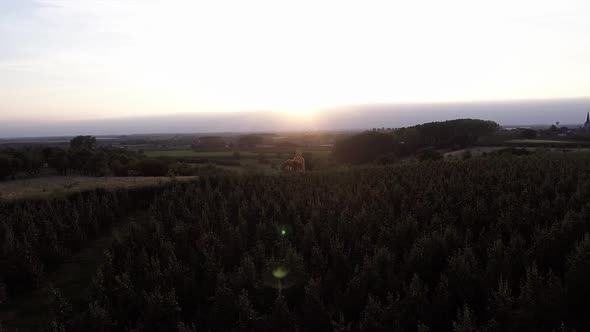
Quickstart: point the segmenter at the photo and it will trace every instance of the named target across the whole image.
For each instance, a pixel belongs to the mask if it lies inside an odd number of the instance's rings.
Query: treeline
[[[82,248],[91,240],[111,229],[112,225],[120,221],[127,214],[139,208],[146,209],[157,190],[157,186],[115,190],[98,189],[91,191],[75,193],[65,197],[42,200],[17,201],[0,204],[0,305],[10,304],[12,298],[24,292],[30,292],[43,282],[45,273],[55,269],[68,257]]]
[[[301,176],[257,176],[201,178],[197,183],[175,186],[159,194],[151,209],[153,220],[133,227],[127,236],[116,241],[95,278],[92,297],[87,312],[73,320],[56,317],[53,324],[74,331],[282,331],[585,331],[590,329],[590,226],[587,221],[590,214],[590,159],[584,155],[522,156],[504,155],[455,162],[429,162],[393,167],[379,167]]]
[[[426,148],[448,148],[452,147],[459,148],[471,145],[477,142],[480,138],[492,135],[500,128],[496,122],[472,119],[459,119],[441,122],[434,122],[385,132],[373,130],[345,138],[337,142],[334,148],[334,156],[338,161],[357,164],[375,161],[379,157],[392,159],[412,155]]]
[[[171,169],[182,175],[192,175],[187,168],[173,163],[146,157],[139,153],[124,149],[117,148],[97,147],[95,138],[91,136],[78,136],[71,140],[69,149],[54,147],[15,149],[8,149],[0,150],[0,180],[14,178],[21,174],[32,176],[38,175],[44,167],[55,169],[61,175],[76,174],[94,176],[104,176],[108,175],[121,176],[166,176]]]

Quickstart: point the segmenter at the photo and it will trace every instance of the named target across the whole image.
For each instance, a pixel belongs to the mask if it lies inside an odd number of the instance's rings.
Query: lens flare
[[[281,279],[285,278],[289,273],[288,269],[282,266],[279,266],[274,269],[273,269],[272,273],[275,278],[280,280]]]

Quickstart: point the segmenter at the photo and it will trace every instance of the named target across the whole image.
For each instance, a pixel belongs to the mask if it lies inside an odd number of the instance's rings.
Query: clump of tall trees
[[[461,148],[477,143],[480,138],[493,135],[499,128],[498,124],[492,121],[488,121],[472,119],[460,119],[441,122],[433,122],[420,125],[383,132],[374,130],[347,137],[337,142],[334,149],[334,157],[339,161],[348,163],[359,164],[375,161],[383,157],[392,158],[420,154],[425,148]]]
[[[17,150],[10,150],[0,151],[0,180],[15,178],[17,174],[22,173],[31,176],[38,175],[44,164],[43,154],[37,149],[27,148],[29,149]]]
[[[128,176],[132,175],[145,176],[164,176],[168,174],[171,166],[168,162],[152,158],[148,158],[137,152],[119,148],[99,147],[96,143],[96,138],[92,136],[77,136],[70,141],[69,148],[55,147],[30,147],[23,149],[8,149],[0,150],[0,180],[13,179],[19,176],[37,176],[44,167],[54,169],[58,174],[63,175],[75,174],[93,176]]]

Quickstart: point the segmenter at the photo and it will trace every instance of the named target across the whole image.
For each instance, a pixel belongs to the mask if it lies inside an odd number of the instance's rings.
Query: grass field
[[[137,187],[155,185],[170,181],[169,177],[96,177],[74,176],[52,176],[48,177],[44,177],[0,182],[0,200],[10,200],[28,198],[42,197],[67,194],[72,192],[89,190],[95,188],[108,188],[108,189]],[[192,176],[176,177],[178,181],[185,181],[197,178]]]
[[[444,157],[462,158],[462,157],[465,152],[466,151],[470,151],[473,157],[477,157],[483,155],[483,153],[489,153],[503,149],[505,149],[505,147],[478,147],[476,148],[471,148],[452,151],[445,153],[444,152]]]
[[[476,147],[463,149],[447,152],[443,154],[445,158],[452,158],[461,159],[466,151],[470,151],[473,158],[481,156],[485,153],[490,153],[501,150],[508,149],[504,146],[498,146],[496,147]],[[545,151],[555,153],[562,153],[566,152],[571,153],[590,153],[590,148],[566,147],[557,148],[555,147],[545,147],[541,146],[535,147],[523,147],[515,146],[514,148],[520,149],[524,149],[532,152],[539,151]]]
[[[580,144],[582,143],[574,141],[558,140],[553,140],[533,139],[515,139],[517,140],[513,140],[507,141],[507,143],[528,144]]]
[[[187,149],[183,150],[153,150],[145,151],[144,154],[148,157],[192,157],[209,158],[232,157],[234,151],[195,151]],[[240,156],[246,156],[249,152],[240,152]],[[256,154],[251,154],[252,156],[256,156]]]
[[[177,158],[184,157],[211,158],[232,158],[234,151],[195,151],[187,149],[182,150],[152,150],[144,151],[144,154],[148,157],[172,157],[170,158],[179,157]],[[278,151],[240,151],[240,158],[254,158],[263,153],[270,157],[275,156]],[[326,157],[332,152],[329,150],[303,150],[303,153],[310,153],[315,157]],[[280,152],[285,159],[290,158],[293,152],[291,151]]]
[[[326,158],[330,156],[331,156],[332,152],[331,150],[304,150],[303,153],[309,153],[315,158]]]

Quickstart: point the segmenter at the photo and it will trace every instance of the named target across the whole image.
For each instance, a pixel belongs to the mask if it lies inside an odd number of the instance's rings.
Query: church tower
[[[583,128],[584,128],[585,131],[590,131],[590,112],[587,113],[587,118]]]

